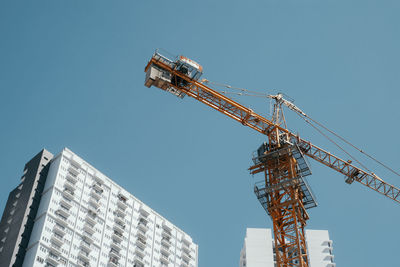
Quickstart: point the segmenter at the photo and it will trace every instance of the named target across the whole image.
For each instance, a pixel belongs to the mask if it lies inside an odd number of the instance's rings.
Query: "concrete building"
[[[64,150],[54,157],[45,149],[27,163],[21,182],[10,194],[0,225],[0,258],[1,266],[66,266],[70,267],[83,266],[133,266],[137,267],[146,266],[152,267],[169,266],[198,267],[198,247],[187,234],[160,215],[68,149]]]
[[[257,228],[247,228],[245,240],[240,255],[239,267],[272,267],[276,266],[274,247],[274,242],[271,229]],[[309,255],[310,267],[333,267],[337,265],[333,261],[334,257],[332,253],[333,249],[332,244],[332,240],[330,240],[328,231],[324,230],[306,230],[306,237],[307,247]]]

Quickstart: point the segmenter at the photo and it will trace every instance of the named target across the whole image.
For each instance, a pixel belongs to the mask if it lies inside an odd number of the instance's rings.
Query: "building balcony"
[[[171,245],[170,239],[168,238],[163,237],[161,241],[161,244],[167,247],[170,247]]]
[[[94,228],[97,222],[96,221],[94,218],[88,215],[85,218],[85,224],[89,226],[88,227]]]
[[[114,217],[114,222],[120,224],[121,225],[125,225],[125,223],[123,219],[123,218],[118,217]]]
[[[120,251],[122,249],[120,244],[118,243],[112,242],[110,245],[110,247],[116,250],[116,251]]]
[[[77,177],[78,176],[74,176],[69,173],[66,175],[66,180],[73,184],[76,184],[78,180]]]
[[[188,262],[193,258],[188,254],[186,253],[182,253],[181,258],[182,256],[182,259]]]
[[[109,261],[107,265],[107,267],[118,267],[118,260],[116,263],[111,261]]]
[[[161,246],[160,251],[164,254],[168,256],[171,254],[171,253],[168,248],[167,248],[163,246]]]
[[[56,210],[55,213],[57,216],[55,217],[59,218],[67,223],[69,222],[67,221],[69,216],[69,215],[66,211],[59,209],[60,210]]]
[[[46,258],[46,262],[49,264],[51,265],[49,266],[57,266],[59,265],[58,258],[59,257],[51,256],[50,255]]]
[[[89,198],[89,201],[88,202],[90,206],[97,210],[98,208],[99,210],[100,205],[100,201],[93,198]]]
[[[149,220],[148,221],[148,217],[146,217],[141,214],[140,214],[138,219],[139,221],[144,223],[147,224]]]
[[[120,259],[121,257],[120,253],[116,250],[112,248],[111,247],[110,254],[109,252],[110,257],[114,257],[115,258]]]
[[[61,246],[57,245],[54,243],[53,242],[49,248],[49,251],[53,254],[57,256],[60,256],[62,254],[61,250]]]
[[[92,189],[90,193],[90,196],[97,200],[100,200],[101,198],[102,191],[98,191],[94,189]]]
[[[94,240],[93,239],[90,235],[86,234],[86,232],[84,232],[82,236],[82,241],[83,239],[86,243],[91,244],[93,244]]]
[[[117,217],[124,218],[125,218],[126,214],[125,211],[121,210],[122,209],[118,209],[114,211],[114,213]]]
[[[53,232],[57,234],[62,237],[64,237],[65,233],[66,234],[65,230],[65,226],[64,226],[60,224],[56,223],[53,228]]]
[[[117,206],[124,211],[126,210],[128,206],[125,202],[119,201],[117,201]]]
[[[143,231],[144,233],[147,232],[147,231],[149,228],[147,225],[141,222],[139,222],[137,226],[139,230]]]
[[[136,256],[134,260],[135,265],[138,267],[143,267],[145,266],[143,262],[143,257]]]
[[[59,235],[55,233],[53,233],[50,239],[50,241],[60,247],[64,244],[64,240],[63,236]]]
[[[94,174],[93,179],[97,182],[101,184],[105,184],[104,183],[103,179],[98,176],[98,174]]]
[[[165,264],[168,265],[169,264],[169,260],[168,256],[164,255],[165,254],[160,254],[160,261]]]
[[[122,231],[124,230],[120,231],[116,229],[114,229],[114,234],[116,234],[120,236],[121,237],[123,237],[124,231]]]
[[[58,208],[60,209],[56,210],[55,214],[62,217],[66,220],[67,220],[70,215],[68,211],[62,208]]]
[[[114,223],[124,229],[126,228],[126,225],[122,218],[118,217],[115,217],[114,219]]]
[[[77,177],[75,176],[79,175],[79,168],[75,166],[72,164],[70,164],[67,169],[69,173],[70,174],[72,174],[70,175]]]
[[[136,234],[137,239],[138,238],[142,238],[140,239],[146,240],[147,236],[146,238],[145,232],[144,232],[140,230],[138,230]]]
[[[69,226],[68,225],[68,223],[67,218],[62,217],[59,215],[54,218],[57,223],[65,227]]]
[[[78,253],[78,257],[84,262],[88,262],[90,261],[89,254],[91,253],[81,250]]]
[[[111,256],[110,255],[108,266],[114,266],[118,267],[118,263],[119,259],[115,257]]]
[[[102,184],[98,182],[94,182],[92,185],[92,187],[95,191],[96,190],[100,192],[103,192]]]
[[[327,261],[331,261],[332,263],[334,259],[334,255],[329,255],[325,256],[324,260]]]
[[[123,233],[125,229],[125,225],[122,225],[115,223],[113,227],[114,230],[118,232]]]
[[[82,250],[86,252],[89,253],[92,251],[90,243],[88,243],[84,241],[83,240],[80,244],[81,251]]]
[[[66,180],[64,183],[64,188],[68,189],[73,192],[76,190],[76,186],[72,183],[70,181]]]
[[[94,226],[87,223],[85,223],[83,227],[83,230],[89,234],[89,235],[93,235],[95,232],[95,228],[93,227]]]
[[[79,257],[78,260],[78,265],[76,266],[83,267],[90,267],[90,263],[88,262],[82,261]]]
[[[137,238],[136,243],[137,246],[142,248],[145,249],[146,247],[146,240],[145,240],[141,238]]]
[[[71,201],[64,198],[61,198],[59,202],[60,205],[66,207],[67,209],[71,209],[72,207]]]
[[[180,267],[189,267],[189,263],[184,261],[182,261],[180,265]]]
[[[141,206],[139,209],[139,213],[145,218],[147,218],[150,214],[150,209],[144,206]]]
[[[182,251],[188,254],[190,254],[190,249],[187,245],[183,244],[182,245]]]
[[[145,257],[145,249],[138,246],[135,248],[135,254],[139,256],[141,258]]]
[[[119,201],[126,203],[128,199],[127,197],[120,192],[119,191],[118,196]]]
[[[161,234],[163,238],[170,239],[171,239],[172,236],[170,232],[165,231],[164,230]]]
[[[172,231],[173,227],[173,225],[171,223],[164,221],[162,225],[162,227],[165,231],[170,232]]]
[[[123,235],[115,231],[114,231],[112,235],[112,238],[115,242],[120,243],[123,241]]]
[[[184,236],[183,235],[181,240],[183,244],[188,246],[189,248],[192,243],[192,241],[188,238]]]
[[[62,199],[61,197],[62,200],[71,204],[72,202],[72,200],[68,198],[65,197],[63,193],[62,195]]]
[[[85,221],[89,224],[93,226],[97,223],[96,222],[95,217],[93,217],[89,215],[88,214],[85,218]]]
[[[73,157],[69,159],[70,161],[70,165],[73,165],[73,167],[78,168],[80,168],[81,165],[80,162],[78,162],[76,158]]]
[[[62,195],[66,198],[70,200],[74,200],[74,192],[68,189],[64,189],[62,193]]]

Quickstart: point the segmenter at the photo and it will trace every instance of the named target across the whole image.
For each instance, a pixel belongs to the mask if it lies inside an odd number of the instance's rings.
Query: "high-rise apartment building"
[[[239,267],[272,267],[276,266],[274,247],[274,243],[271,229],[257,228],[247,228],[246,235],[240,257]],[[310,267],[333,267],[337,265],[333,261],[334,257],[332,253],[333,248],[332,245],[332,240],[330,240],[328,231],[324,230],[306,230],[306,240],[310,263]]]
[[[198,247],[188,235],[68,149],[64,150],[54,157],[45,149],[27,163],[20,185],[10,193],[0,225],[0,258],[1,266],[66,266],[70,267],[83,266],[117,267],[121,266],[148,267],[171,266],[198,267]]]

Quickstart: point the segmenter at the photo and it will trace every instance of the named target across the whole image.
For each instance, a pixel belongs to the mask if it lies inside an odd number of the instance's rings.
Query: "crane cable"
[[[304,120],[309,124],[322,135],[326,138],[341,150],[351,158],[355,161],[361,166],[369,172],[372,173],[372,171],[370,170],[363,164],[348,152],[324,133],[314,125],[306,118],[304,117],[296,111],[294,112],[297,114]]]
[[[372,173],[368,168],[355,158],[343,148],[338,144],[330,138],[314,125],[310,121],[314,122],[316,124],[338,138],[347,144],[366,156],[385,168],[394,174],[400,177],[400,173],[399,173],[385,164],[351,143],[347,140],[338,134],[328,128],[322,124],[316,121],[304,113],[300,113],[292,108],[292,110],[302,118],[321,134],[345,153],[351,158],[362,166],[367,170]],[[224,91],[220,91],[220,93],[227,94],[233,94],[241,96],[250,96],[257,97],[268,98],[268,94],[262,93],[255,91],[248,90],[243,88],[235,87],[228,85],[229,84],[218,83],[203,79],[203,83],[215,84],[213,85],[224,87],[235,90],[239,90],[242,92],[249,92],[247,93],[241,93]]]
[[[211,84],[222,87],[225,87],[229,89],[238,90],[243,92],[247,92],[255,95],[251,95],[253,96],[258,95],[264,97],[268,96],[266,95],[268,94],[258,92],[256,91],[252,91],[244,88],[234,87],[230,85],[221,83],[219,83],[207,80],[208,79],[203,79],[202,82],[204,83]],[[235,93],[233,94],[237,94],[239,93]]]
[[[375,158],[354,145],[341,136],[337,134],[325,126],[318,122],[313,119],[307,115],[298,114],[300,117],[304,116],[308,119],[312,121],[321,127],[335,136],[358,151],[374,161],[379,164],[393,173],[398,176],[400,176],[400,174],[382,162],[378,160]]]

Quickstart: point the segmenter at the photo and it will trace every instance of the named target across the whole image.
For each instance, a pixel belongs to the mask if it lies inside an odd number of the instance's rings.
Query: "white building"
[[[276,267],[274,247],[274,242],[271,229],[257,228],[247,228],[244,244],[240,254],[240,258],[239,267]],[[333,261],[334,257],[332,253],[333,248],[332,245],[332,240],[330,240],[328,231],[324,230],[306,230],[306,240],[309,257],[310,267],[333,267],[337,265]]]
[[[69,150],[65,148],[61,153],[51,159],[46,180],[23,260],[23,267],[58,266],[98,266],[102,267],[109,266],[115,267],[120,266],[147,266],[151,267],[170,266],[198,267],[198,247],[187,234],[150,208],[96,169]],[[4,266],[12,266],[14,262],[10,263]]]

